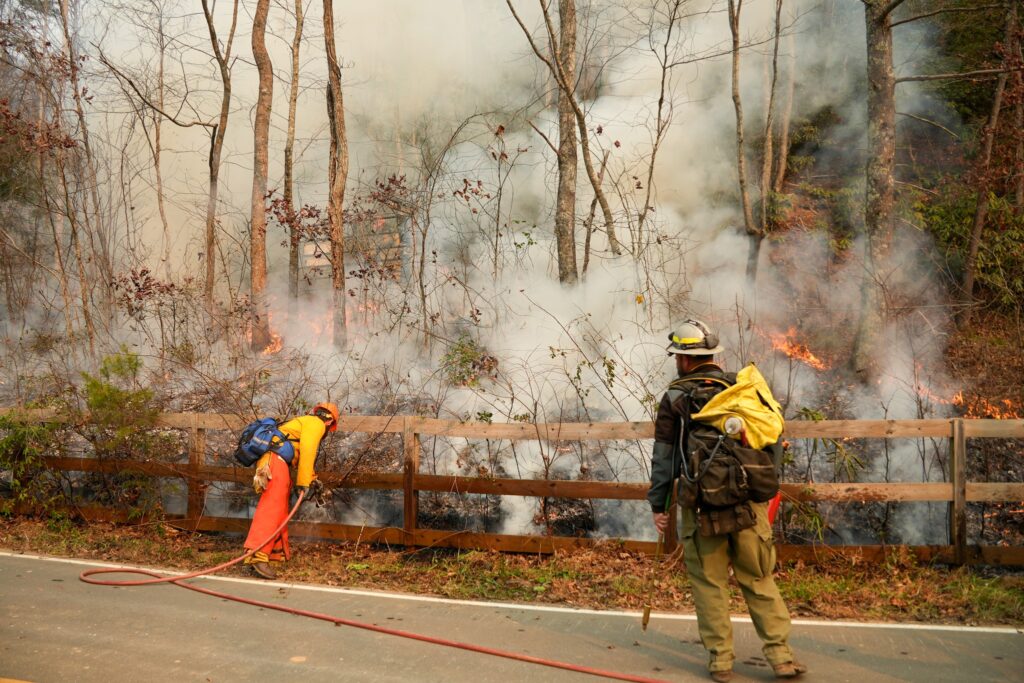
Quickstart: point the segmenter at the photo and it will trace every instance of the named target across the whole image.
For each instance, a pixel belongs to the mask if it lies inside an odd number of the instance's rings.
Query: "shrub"
[[[442,368],[448,380],[454,385],[472,387],[477,386],[481,377],[486,376],[493,377],[497,371],[497,359],[490,355],[473,339],[464,335],[449,347],[441,361]]]
[[[18,504],[32,504],[45,510],[51,509],[61,499],[63,492],[60,481],[56,473],[47,467],[44,457],[59,452],[57,434],[54,425],[28,423],[15,416],[0,416],[0,478],[9,490],[9,495],[0,500],[0,514],[10,514]]]
[[[182,449],[180,443],[171,435],[158,433],[155,423],[160,410],[152,390],[141,385],[140,376],[143,366],[140,358],[123,347],[120,352],[103,359],[97,375],[83,373],[85,406],[89,414],[79,416],[77,431],[93,448],[96,458],[102,460],[166,460],[176,458]],[[119,471],[114,473],[97,473],[86,478],[86,489],[93,501],[127,508],[133,517],[159,511],[161,507],[158,485],[152,477],[131,471]]]
[[[1019,247],[1024,241],[1024,215],[1018,214],[1007,199],[991,195],[988,215],[976,263],[976,281],[986,299],[1006,309],[1019,309],[1024,298],[1024,251]],[[935,237],[944,254],[950,275],[957,285],[962,279],[966,266],[976,204],[976,194],[963,187],[959,192],[947,192],[932,201],[919,201],[914,208],[920,220]]]

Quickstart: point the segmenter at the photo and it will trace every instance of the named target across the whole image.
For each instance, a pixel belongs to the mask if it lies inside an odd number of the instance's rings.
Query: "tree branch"
[[[891,0],[888,5],[883,8],[877,17],[878,21],[880,22],[884,21],[889,14],[906,1],[904,0]]]
[[[146,106],[155,111],[174,124],[180,127],[185,128],[196,126],[201,126],[209,128],[215,128],[216,124],[196,120],[189,122],[185,122],[178,119],[173,115],[169,114],[143,94],[132,79],[115,67],[107,58],[103,52],[98,46],[94,45],[97,50],[100,57],[100,62],[106,66],[118,79],[127,83],[139,98]]]
[[[939,128],[950,135],[955,139],[959,140],[960,136],[953,131],[937,122],[917,115],[904,112],[896,112],[898,115],[907,117]]]
[[[522,21],[511,0],[505,0],[514,18],[522,30],[527,39],[530,46],[535,54],[551,71],[557,78],[558,70],[540,51],[533,39],[532,34]]]
[[[677,66],[686,65],[703,61],[708,61],[720,57],[730,55],[734,52],[731,46],[727,49],[722,49],[716,52],[710,53],[706,52],[702,54],[689,58],[682,59],[671,62],[667,66],[672,69]],[[755,47],[767,44],[774,40],[774,33],[762,39],[754,40],[740,45],[741,50]]]
[[[13,237],[0,225],[0,231],[9,242],[13,249],[22,255],[26,260],[48,272],[55,277],[60,275],[58,272],[38,260],[21,248]]]
[[[943,8],[896,21],[890,23],[890,28],[940,14],[945,13],[984,11],[984,10],[1001,8],[1002,4],[991,4],[972,7],[959,8],[955,7]]]
[[[1024,67],[1016,67],[1008,69],[986,69],[959,73],[907,76],[894,79],[896,83],[919,81],[948,80],[977,77],[982,76],[991,76],[1021,71],[1024,70]]]
[[[531,121],[527,121],[528,123],[535,132],[542,137],[542,138],[553,152],[558,153],[558,149],[546,135]]]

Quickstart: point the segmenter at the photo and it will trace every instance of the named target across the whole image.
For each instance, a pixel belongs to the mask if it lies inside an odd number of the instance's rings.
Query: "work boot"
[[[780,663],[772,665],[773,670],[776,678],[794,678],[808,671],[806,666],[794,660],[789,662]]]
[[[728,683],[732,680],[733,674],[732,669],[728,670],[724,670],[714,671],[710,672],[711,678],[718,683]]]
[[[256,574],[264,579],[273,580],[277,579],[277,575],[274,569],[266,562],[256,562],[251,565],[255,573]]]

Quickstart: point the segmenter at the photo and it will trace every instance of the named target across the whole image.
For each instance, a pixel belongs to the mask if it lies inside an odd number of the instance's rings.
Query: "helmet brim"
[[[666,349],[669,354],[699,356],[714,355],[724,351],[724,347],[720,345],[710,349],[704,348],[680,349],[670,344]]]

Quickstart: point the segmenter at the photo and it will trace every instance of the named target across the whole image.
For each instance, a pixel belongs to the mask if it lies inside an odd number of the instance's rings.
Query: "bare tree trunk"
[[[69,340],[74,337],[74,321],[72,317],[73,306],[69,280],[64,260],[62,239],[52,212],[47,213],[54,242],[55,261],[56,269],[59,274],[59,280],[64,307],[64,315],[66,327],[66,334]]]
[[[54,245],[55,268],[64,305],[63,312],[67,339],[72,339],[74,335],[73,303],[67,271],[64,260],[62,238],[55,218],[57,211],[51,199],[46,167],[46,161],[49,150],[41,147],[38,151],[38,184],[42,200],[43,212],[50,226]],[[37,95],[38,101],[37,124],[40,130],[45,130],[47,125],[47,95],[44,82],[40,79],[37,83]],[[48,15],[44,15],[44,32],[49,33]]]
[[[593,223],[595,216],[597,201],[596,195],[591,202],[588,217],[584,226],[585,232],[584,255],[582,268],[582,272],[585,276],[589,266],[591,248],[590,250]],[[605,149],[599,173],[599,182],[603,182],[608,160],[610,155],[610,151]]]
[[[85,156],[85,183],[88,187],[87,193],[92,204],[92,218],[89,210],[83,210],[83,216],[90,245],[94,245],[93,236],[100,243],[100,247],[91,246],[92,256],[100,270],[101,290],[101,299],[107,312],[112,314],[112,302],[109,285],[113,278],[113,273],[107,236],[102,227],[98,187],[98,175],[85,116],[82,97],[83,93],[79,78],[79,57],[75,48],[71,30],[69,0],[60,0],[61,25],[65,41],[65,50],[69,68],[69,75],[75,109]],[[86,288],[90,300],[95,279],[91,278],[89,282],[83,282],[82,286]]]
[[[589,136],[584,113],[575,95],[575,73],[568,73],[556,59],[553,64],[555,73],[560,89],[560,93],[566,95],[566,100],[572,107],[577,123],[581,150],[587,175],[604,216],[606,234],[611,252],[615,255],[621,255],[621,247],[617,238],[611,209],[597,173],[594,167],[589,145]],[[555,38],[554,31],[546,3],[540,0],[550,41],[554,45]]]
[[[621,247],[615,232],[614,220],[606,195],[601,186],[601,181],[594,166],[589,146],[589,137],[587,129],[585,114],[575,96],[574,87],[576,74],[566,74],[559,63],[558,59],[548,59],[538,47],[529,30],[522,21],[511,0],[506,0],[507,5],[527,39],[535,55],[546,65],[556,81],[561,93],[566,94],[575,116],[580,137],[579,142],[586,172],[605,219],[605,226],[610,251],[615,255],[621,255]],[[554,46],[558,42],[546,0],[540,0],[549,45]]]
[[[1016,99],[1014,111],[1014,128],[1016,139],[1016,146],[1014,160],[1015,181],[1014,186],[1014,207],[1018,215],[1024,214],[1024,74],[1018,71],[1013,74]],[[1024,55],[1020,33],[1018,33],[1015,42],[1015,50],[1013,54],[1018,63],[1024,63]]]
[[[978,188],[976,194],[976,209],[973,217],[964,275],[962,283],[961,302],[963,306],[958,317],[960,326],[968,325],[972,316],[973,293],[977,270],[977,259],[990,202],[990,180],[988,176],[995,133],[1002,106],[1002,98],[1005,91],[1006,74],[1001,74],[998,79],[989,118],[984,130],[982,151],[978,161]]]
[[[740,65],[740,18],[743,0],[728,0],[728,6],[730,30],[732,38],[732,70],[731,74],[732,92],[736,121],[737,160],[738,178],[742,211],[745,229],[748,235],[757,235],[757,228],[754,222],[747,182],[745,146],[744,137],[744,119],[739,85]]]
[[[161,165],[161,122],[159,116],[154,116],[155,125],[153,154],[158,211],[162,227],[162,250],[161,259],[164,265],[164,274],[167,279],[171,280],[170,247],[170,228],[166,212]]]
[[[262,350],[270,344],[271,339],[265,290],[267,281],[266,235],[267,223],[265,201],[267,190],[269,130],[273,91],[273,77],[272,66],[266,44],[266,29],[270,0],[258,0],[253,20],[252,49],[259,76],[259,84],[254,123],[254,162],[251,201],[251,232],[250,251],[251,263],[252,331],[251,346],[253,350]]]
[[[95,356],[96,333],[92,315],[88,284],[89,280],[85,265],[85,260],[81,245],[77,213],[69,183],[63,150],[58,149],[56,153],[56,161],[63,192],[64,206],[64,213],[68,218],[70,230],[71,244],[77,266],[83,318],[85,326],[90,355]]]
[[[96,333],[92,315],[92,289],[96,278],[89,277],[79,235],[78,210],[73,199],[68,177],[64,150],[57,148],[55,157],[64,198],[64,212],[69,222],[72,247],[77,265],[83,319],[85,324],[90,356],[95,356]],[[72,89],[78,123],[85,153],[86,171],[84,182],[90,189],[97,221],[99,216],[99,207],[95,172],[82,101],[78,73],[78,57],[74,47],[70,23],[69,0],[60,0],[61,25],[65,43],[65,56],[68,62],[68,75]],[[89,226],[89,209],[83,209],[82,214],[86,222],[85,229],[90,237],[93,232]],[[94,251],[95,255],[102,265],[102,257]],[[104,271],[100,277],[110,274]]]
[[[796,69],[795,42],[794,36],[791,32],[787,38],[787,48],[789,52],[788,67],[788,82],[786,96],[786,101],[779,124],[779,141],[777,147],[777,156],[775,164],[775,173],[772,188],[774,193],[781,194],[788,169],[788,161],[790,128],[795,95]]]
[[[893,48],[890,13],[903,0],[863,0],[865,6],[868,94],[867,101],[868,124],[864,232],[864,260],[859,317],[850,357],[850,369],[857,373],[863,381],[868,381],[875,370],[873,360],[880,346],[879,336],[883,322],[880,267],[885,263],[894,228],[895,166],[895,80],[893,64]]]
[[[54,252],[56,271],[64,304],[63,310],[66,328],[66,334],[69,340],[74,337],[73,305],[68,276],[63,254],[63,242],[55,219],[56,209],[51,203],[50,195],[46,176],[45,161],[46,150],[40,150],[38,164],[39,181],[45,215],[50,225],[54,244]],[[39,119],[41,126],[45,120],[43,98],[41,95]]]
[[[161,161],[162,143],[161,139],[162,123],[162,115],[157,112],[152,112],[155,129],[154,131],[153,155],[158,211],[162,228],[162,252],[161,257],[164,264],[164,274],[167,279],[171,280],[170,249],[170,230],[166,212]],[[162,11],[158,11],[158,25],[156,29],[158,44],[158,66],[156,99],[160,110],[164,110],[164,96],[165,86],[164,81],[165,65],[166,37],[164,31],[164,17]]]
[[[295,29],[291,46],[291,78],[286,142],[284,152],[284,181],[283,196],[288,216],[292,219],[288,225],[289,237],[289,296],[293,301],[298,299],[299,267],[299,247],[300,235],[294,220],[294,216],[293,159],[299,86],[300,51],[303,29],[303,0],[295,0]]]
[[[977,186],[976,208],[972,223],[967,257],[962,285],[961,300],[962,305],[958,317],[960,328],[969,325],[972,316],[973,294],[977,270],[977,259],[990,202],[991,179],[990,172],[991,157],[1004,95],[1009,74],[1004,72],[998,75],[991,111],[983,133],[982,149],[977,162]],[[1011,56],[1015,51],[1014,46],[1016,27],[1016,2],[1010,2],[1006,23],[1006,40]]]
[[[1019,71],[1015,76],[1017,83],[1016,88],[1018,95],[1014,110],[1014,126],[1017,136],[1015,159],[1015,168],[1016,178],[1014,194],[1014,205],[1018,214],[1024,213],[1024,79]]]
[[[96,186],[97,180],[82,102],[79,75],[79,60],[72,35],[69,4],[68,0],[60,0],[61,27],[64,39],[65,56],[67,60],[68,72],[80,135],[85,153],[86,175],[81,179],[93,201],[93,219],[99,220],[99,204]],[[72,213],[67,213],[71,228],[72,244],[76,255],[79,274],[79,285],[90,352],[94,354],[95,334],[91,313],[93,288],[97,279],[103,279],[108,283],[112,280],[112,273],[103,267],[106,260],[93,248],[94,259],[103,271],[99,278],[93,278],[86,275],[85,263],[79,241],[78,216]],[[59,153],[58,165],[65,197],[66,211],[73,212],[77,210],[71,201],[64,157]],[[89,209],[83,206],[82,212],[87,238],[92,242],[93,236],[97,231],[93,229]]]
[[[741,207],[745,230],[750,239],[750,248],[746,273],[747,282],[753,284],[756,280],[756,272],[761,240],[763,234],[754,221],[747,181],[744,135],[744,120],[739,86],[740,64],[740,18],[743,0],[728,0],[729,23],[732,40],[732,95],[736,119],[737,167]]]
[[[575,114],[570,99],[574,94],[559,88],[558,99],[559,125],[559,144],[557,153],[558,179],[555,214],[555,231],[558,261],[559,281],[563,283],[576,283],[578,276],[577,271],[575,235],[575,214],[578,159],[577,155]],[[576,33],[576,19],[575,0],[559,0],[560,33],[557,51],[554,56],[562,71],[575,81]]]
[[[429,312],[425,282],[425,274],[428,230],[431,224],[430,208],[433,200],[428,198],[427,208],[424,214],[423,224],[420,230],[419,259],[418,278],[417,282],[420,302],[420,310],[422,322],[423,342],[424,348],[429,350],[431,339],[430,331],[431,325],[431,317]]]
[[[774,131],[774,115],[776,88],[778,77],[778,55],[781,32],[781,15],[783,0],[776,0],[775,22],[772,60],[770,66],[769,84],[766,95],[766,111],[764,131],[764,145],[760,184],[760,201],[761,205],[760,228],[762,235],[766,234],[770,228],[770,224],[775,220],[775,209],[776,203],[772,189],[772,168],[774,157],[773,143]]]
[[[333,302],[334,306],[333,339],[336,348],[341,349],[347,345],[346,297],[344,261],[345,251],[343,216],[343,202],[347,179],[349,162],[340,67],[337,58],[333,9],[333,0],[323,0],[323,18],[328,69],[328,81],[327,104],[331,136],[329,179],[329,193],[328,216],[330,223]]]
[[[232,86],[230,68],[231,50],[237,24],[238,8],[239,0],[233,0],[232,13],[232,21],[225,47],[222,52],[208,0],[201,0],[213,51],[219,68],[222,85],[221,105],[218,124],[211,133],[211,145],[208,164],[209,182],[206,217],[204,254],[205,264],[204,299],[207,310],[213,312],[216,271],[216,213],[219,190],[219,174],[222,151],[229,117]]]

